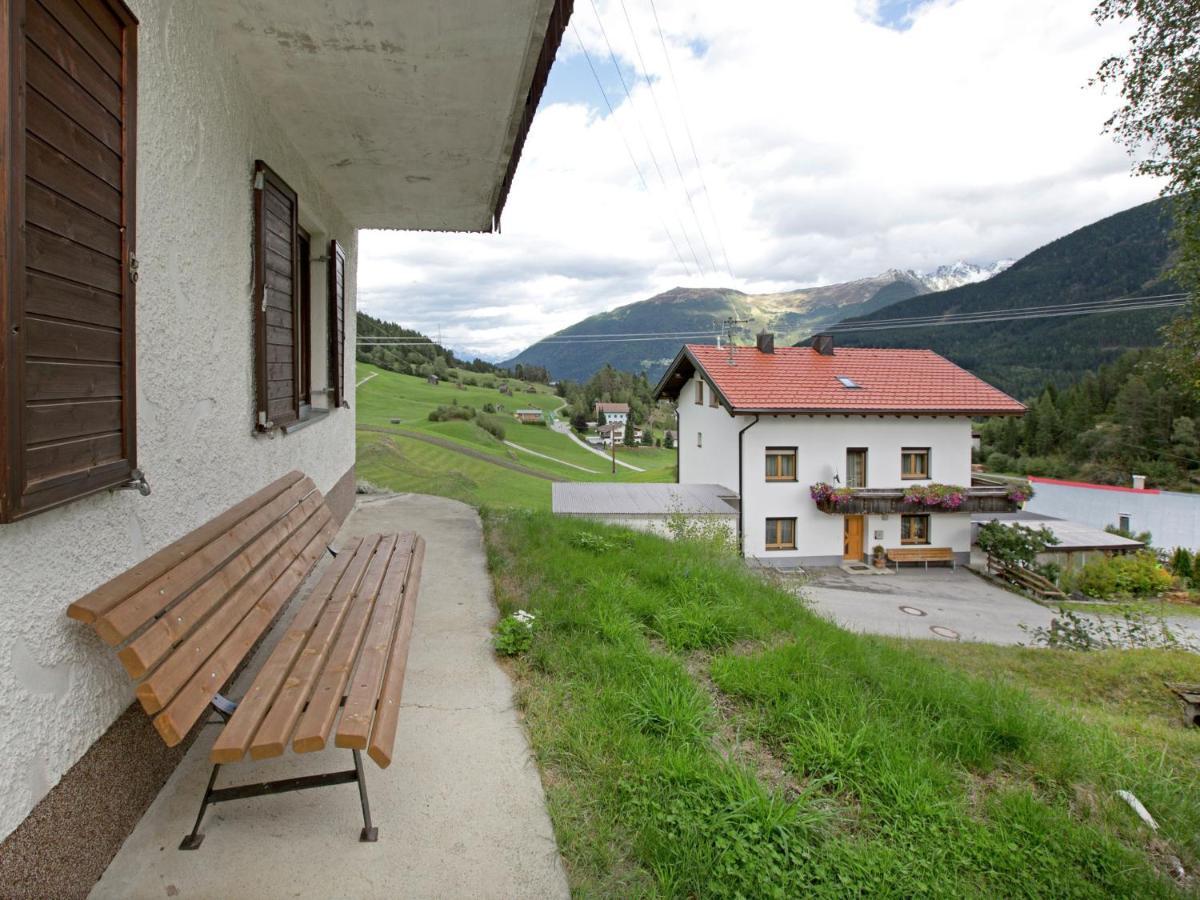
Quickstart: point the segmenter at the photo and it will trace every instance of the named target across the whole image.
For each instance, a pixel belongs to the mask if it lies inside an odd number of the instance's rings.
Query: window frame
[[[335,239],[331,239],[328,246],[327,331],[328,371],[326,381],[330,399],[329,405],[331,409],[347,407],[345,376],[345,343],[347,259],[344,247]],[[340,265],[343,283],[339,292],[337,279]]]
[[[695,405],[704,405],[705,383],[702,379],[697,379],[696,383],[695,400],[694,398]]]
[[[707,384],[708,398],[708,406],[711,408],[719,408],[719,403],[717,392],[712,384]]]
[[[905,481],[926,480],[931,478],[932,466],[932,458],[931,447],[902,447],[900,453],[901,457],[900,464],[900,478]],[[923,474],[905,474],[905,458],[909,455],[923,455],[925,462]]]
[[[932,538],[932,516],[927,513],[903,513],[900,518],[900,542],[902,546],[930,546]],[[923,540],[915,539],[908,534],[907,522],[922,521],[924,533]]]
[[[765,480],[769,482],[795,482],[797,478],[797,447],[765,447]],[[791,457],[792,463],[792,472],[790,476],[779,474],[781,467],[777,464],[773,475],[771,471],[771,459],[781,459]]]
[[[772,541],[768,533],[764,532],[765,541],[764,546],[767,551],[784,551],[796,549],[796,517],[766,517],[765,521],[766,529],[771,530],[773,525],[774,540]],[[790,522],[791,532],[790,542],[784,543],[781,539],[782,525]]]

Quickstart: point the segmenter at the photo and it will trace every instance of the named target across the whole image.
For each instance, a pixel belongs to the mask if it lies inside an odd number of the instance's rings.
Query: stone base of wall
[[[0,842],[0,896],[2,900],[54,898],[58,900],[86,897],[183,757],[204,724],[203,718],[179,746],[167,749],[139,704],[134,702],[84,754],[8,837]],[[324,496],[337,521],[342,523],[353,508],[355,497],[355,469],[353,465]],[[181,836],[164,835],[165,845],[173,848]]]
[[[138,703],[133,703],[33,809],[23,822],[0,845],[0,896],[6,898],[85,898],[186,752],[199,728],[177,747],[167,749]]]

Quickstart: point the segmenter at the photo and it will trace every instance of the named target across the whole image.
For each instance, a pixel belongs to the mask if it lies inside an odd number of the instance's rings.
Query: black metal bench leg
[[[364,821],[364,827],[360,834],[360,842],[376,842],[378,838],[378,828],[372,825],[369,806],[364,769],[359,750],[352,750]]]
[[[184,838],[179,846],[179,850],[198,850],[204,839],[204,835],[199,830],[213,791],[216,779],[221,765],[216,763],[213,768],[192,832]]]

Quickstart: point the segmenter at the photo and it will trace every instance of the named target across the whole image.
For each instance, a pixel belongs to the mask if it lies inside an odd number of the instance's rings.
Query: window
[[[1118,529],[1127,534],[1132,534],[1131,523],[1131,516],[1128,514],[1120,514],[1118,520]]]
[[[930,516],[926,514],[903,514],[901,518],[901,544],[930,544]]]
[[[309,415],[312,389],[312,238],[299,224],[299,202],[295,191],[261,160],[256,162],[254,195],[255,223],[255,315],[257,428],[262,431],[286,427]],[[338,242],[330,240],[325,258],[327,273],[328,400],[331,408],[345,406],[345,310],[346,254]]]
[[[903,448],[901,452],[901,478],[907,480],[926,479],[930,477],[930,448]]]
[[[709,393],[709,406],[715,408],[719,406],[717,392],[713,386],[709,385],[708,391]]]
[[[704,405],[704,381],[697,379],[695,389],[695,401],[696,405]]]
[[[9,522],[128,481],[137,465],[134,318],[136,277],[135,203],[137,20],[120,0],[88,0],[85,11],[76,0],[8,5],[0,16],[0,40],[4,41],[3,167],[0,171],[0,282],[0,417],[4,434],[0,446],[0,522]]]
[[[780,448],[776,447],[766,449],[766,480],[771,481],[796,481],[796,448]]]
[[[702,432],[697,432],[697,446],[698,448],[702,447]]]
[[[867,486],[867,450],[863,448],[851,448],[847,450],[846,467],[846,486],[850,488],[862,488]]]
[[[766,536],[765,547],[769,550],[795,550],[795,532],[796,518],[767,518],[766,523]]]
[[[838,375],[836,378],[842,385],[844,387],[848,389],[861,389],[861,385],[857,383],[850,377]]]

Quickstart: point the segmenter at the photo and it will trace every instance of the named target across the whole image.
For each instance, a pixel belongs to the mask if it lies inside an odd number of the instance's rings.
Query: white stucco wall
[[[1200,549],[1200,494],[1166,491],[1126,489],[1108,486],[1057,483],[1040,479],[1031,479],[1034,489],[1034,497],[1024,505],[1029,512],[1067,519],[1101,529],[1107,526],[1118,526],[1122,515],[1128,515],[1131,532],[1151,531],[1153,547],[1169,549],[1180,547]]]
[[[149,498],[132,492],[102,493],[0,529],[0,785],[0,839],[7,835],[133,699],[130,683],[112,654],[90,631],[64,616],[69,603],[290,469],[303,468],[325,492],[354,464],[353,411],[339,411],[291,436],[254,437],[252,290],[252,171],[255,158],[265,159],[300,195],[302,224],[312,232],[314,256],[324,255],[324,243],[333,235],[347,247],[347,385],[353,385],[356,235],[248,86],[205,15],[204,4],[185,0],[127,0],[140,20],[138,147],[137,250],[140,266],[137,301],[138,457],[154,491]],[[316,384],[325,383],[325,277],[323,263],[313,270],[313,365]]]
[[[674,537],[668,525],[669,516],[639,515],[580,514],[570,516],[574,518],[584,518],[610,525],[648,532],[669,538]],[[709,529],[720,529],[725,531],[731,540],[737,537],[737,515],[711,515],[693,514],[688,517],[690,522],[707,534]]]
[[[742,494],[746,555],[779,565],[832,564],[841,560],[843,548],[843,517],[819,512],[810,497],[808,488],[817,481],[833,482],[835,472],[844,480],[847,448],[868,448],[868,487],[900,487],[931,482],[970,485],[971,420],[967,418],[827,416],[764,416],[744,433]],[[720,483],[737,490],[738,431],[754,421],[753,416],[731,416],[723,409],[708,406],[694,403],[694,380],[686,385],[679,401],[681,483]],[[968,553],[972,536],[969,513],[932,513],[930,524],[930,544]],[[866,516],[864,545],[868,554],[877,543],[889,548],[900,546],[900,515]],[[767,482],[765,474],[766,447],[797,447],[797,480],[793,482]],[[765,519],[794,516],[797,520],[796,551],[768,551],[765,546]],[[921,481],[903,481],[900,476],[902,447],[929,447],[931,451],[931,478]],[[702,447],[697,447],[697,431],[703,434]]]

